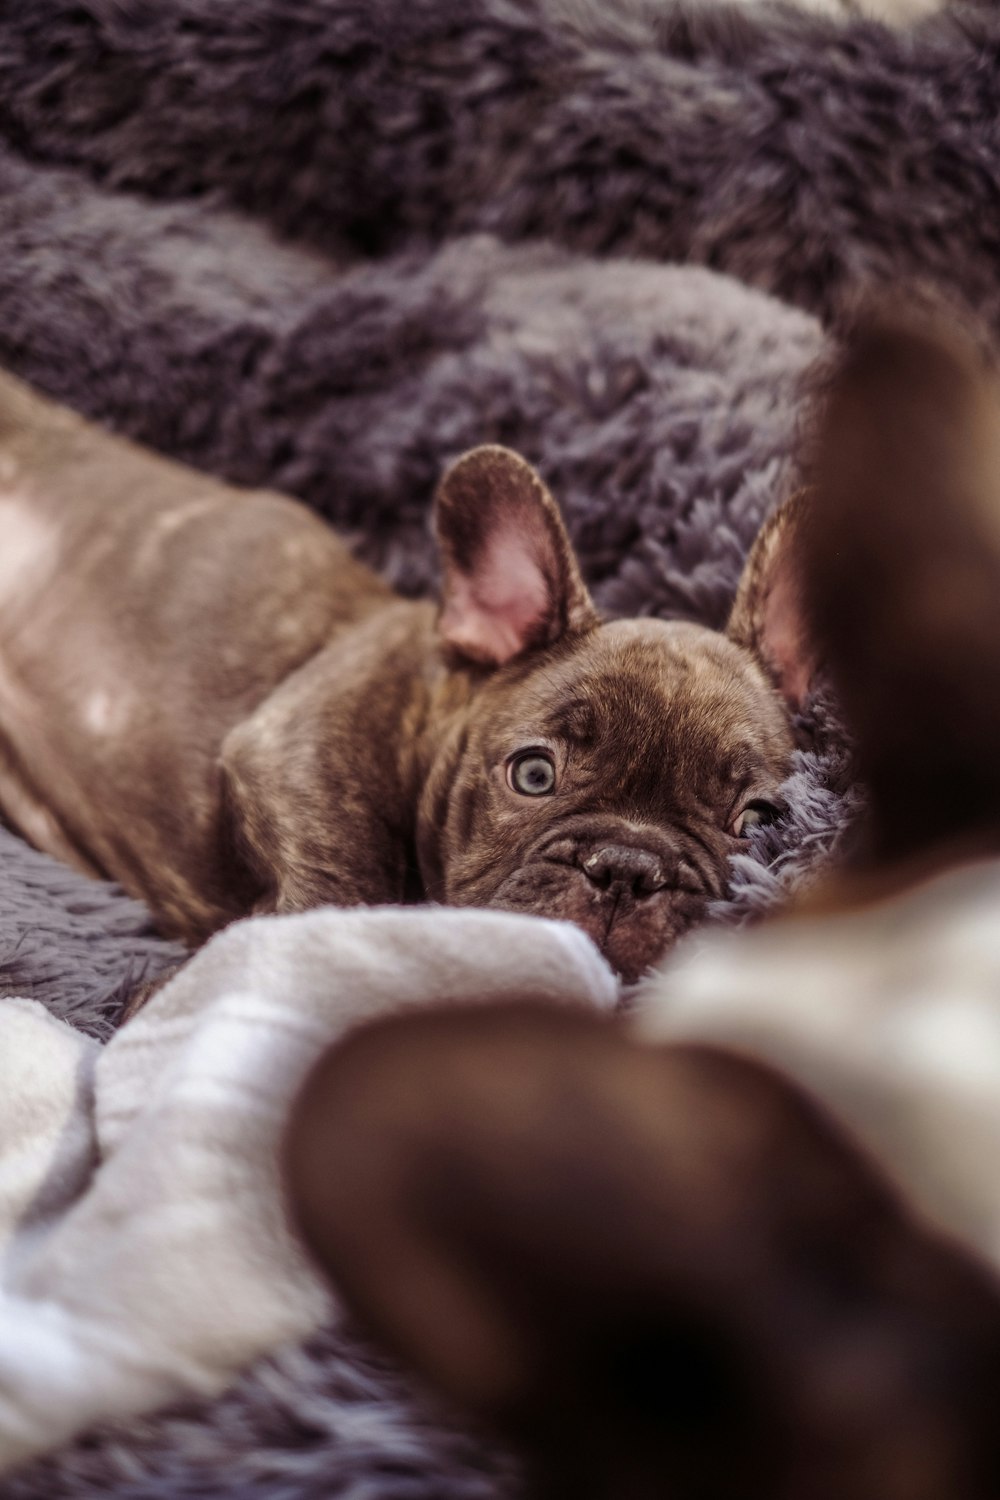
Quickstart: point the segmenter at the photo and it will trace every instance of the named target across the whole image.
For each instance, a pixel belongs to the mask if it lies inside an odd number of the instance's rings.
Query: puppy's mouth
[[[636,904],[620,896],[579,911],[560,913],[584,929],[626,985],[634,983],[666,954],[673,945],[699,918],[704,910],[706,897],[686,890],[665,890]]]
[[[571,921],[589,936],[626,985],[634,983],[661,959],[675,943],[702,915],[710,894],[682,875],[678,883],[656,876],[654,863],[644,867],[635,866],[624,874],[595,880],[583,861],[544,858],[528,863],[502,883],[489,900],[487,905]]]

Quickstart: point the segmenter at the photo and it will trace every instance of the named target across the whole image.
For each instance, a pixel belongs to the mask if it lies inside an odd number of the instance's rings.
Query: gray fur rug
[[[952,11],[905,34],[783,11],[683,13],[659,0],[163,0],[0,0],[0,362],[94,418],[210,471],[297,494],[353,536],[359,550],[409,593],[433,586],[427,505],[442,464],[476,441],[507,441],[537,462],[561,500],[595,597],[609,611],[723,620],[746,549],[762,517],[793,481],[808,386],[836,328],[873,283],[947,291],[994,333],[1000,324],[1000,15],[985,6]],[[510,1465],[413,1392],[359,1340],[334,1332],[262,1363],[221,1400],[95,1435],[1,1483],[2,1500],[174,1496],[381,1500],[495,1500],[518,1492]],[[0,832],[0,976],[5,994],[31,994],[74,1023],[106,1036],[130,987],[176,958],[139,906],[112,888],[81,879]],[[714,919],[755,918],[804,880],[847,826],[856,798],[835,716],[818,701],[805,718],[786,823],[760,832]]]

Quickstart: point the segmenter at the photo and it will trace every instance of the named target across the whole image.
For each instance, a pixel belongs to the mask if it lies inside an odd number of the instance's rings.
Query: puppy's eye
[[[554,791],[556,776],[554,764],[550,756],[537,750],[516,755],[507,766],[507,778],[509,786],[518,793],[528,796],[542,796]]]
[[[781,817],[781,809],[765,800],[757,799],[746,804],[733,825],[733,835],[738,838],[747,838],[751,828],[769,825]]]

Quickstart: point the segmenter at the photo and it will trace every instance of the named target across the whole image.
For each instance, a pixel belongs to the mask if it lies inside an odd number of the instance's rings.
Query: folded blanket
[[[283,1122],[298,1085],[323,1048],[353,1024],[380,1013],[421,1004],[539,997],[609,1009],[616,1002],[617,982],[589,940],[573,926],[498,913],[403,909],[326,911],[238,923],[215,938],[103,1050],[29,1001],[0,1001],[0,1469],[64,1440],[98,1419],[141,1413],[184,1395],[215,1395],[249,1360],[317,1329],[333,1312],[330,1296],[285,1223],[278,1159]]]

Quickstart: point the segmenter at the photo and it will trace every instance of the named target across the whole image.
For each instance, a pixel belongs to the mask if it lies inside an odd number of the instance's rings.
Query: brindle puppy
[[[38,846],[92,873],[113,877],[150,903],[165,929],[195,944],[237,915],[311,906],[427,899],[564,916],[583,926],[627,980],[636,978],[723,892],[728,860],[749,824],[773,816],[792,746],[786,701],[801,696],[806,678],[788,640],[781,558],[795,503],[778,512],[751,557],[727,634],[651,619],[602,623],[583,583],[556,505],[531,467],[502,447],[477,448],[444,476],[434,509],[444,575],[442,604],[405,602],[351,557],[329,528],[302,506],[272,493],[238,491],[109,436],[5,377],[0,382],[0,800],[5,816]]]

